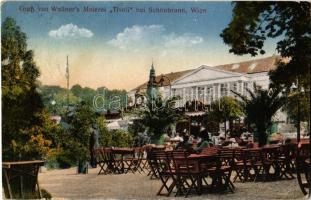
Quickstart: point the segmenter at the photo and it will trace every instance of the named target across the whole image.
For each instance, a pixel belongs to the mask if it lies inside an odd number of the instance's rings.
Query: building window
[[[243,94],[242,93],[242,82],[239,82],[239,93]]]
[[[236,95],[231,91],[238,92],[238,87],[237,82],[233,82],[231,83],[230,84],[230,92],[229,93],[233,95]]]
[[[219,97],[219,84],[216,84],[214,88],[216,89],[214,91],[215,95],[215,99],[218,99]]]
[[[172,89],[172,96],[175,97],[177,96],[177,89]]]
[[[198,87],[198,100],[203,102],[204,100],[204,87]]]
[[[213,100],[213,86],[207,86],[206,96],[206,100],[209,105]]]
[[[196,87],[192,87],[192,96],[191,100],[196,100],[196,94],[197,90],[196,92]]]
[[[228,87],[227,89],[227,84],[221,84],[220,86],[220,90],[221,94],[220,97],[226,96],[227,95],[227,91]]]
[[[185,88],[185,97],[186,101],[190,101],[191,99],[191,88]]]

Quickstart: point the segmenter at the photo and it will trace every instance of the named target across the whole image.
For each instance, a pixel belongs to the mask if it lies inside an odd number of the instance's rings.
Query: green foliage
[[[113,138],[112,137],[112,133],[109,131],[108,131],[105,121],[104,117],[98,117],[96,121],[99,129],[99,144],[104,147],[106,147],[111,146]]]
[[[81,104],[78,104],[73,114],[70,116],[69,121],[70,126],[69,131],[69,138],[66,142],[66,148],[65,149],[70,151],[72,158],[76,161],[86,161],[89,157],[89,146],[90,130],[91,126],[95,123],[96,117],[95,112],[93,112],[89,106],[83,102],[79,103]]]
[[[299,118],[300,116],[300,121],[308,121],[308,120],[310,116],[310,96],[307,92],[298,94],[300,93],[295,92],[288,96],[288,98],[286,103],[283,108],[284,111],[286,111],[288,117],[292,120],[296,122],[297,122],[298,116],[298,103],[300,107],[300,113]]]
[[[267,140],[267,130],[272,124],[272,118],[279,109],[284,105],[286,101],[286,97],[280,94],[282,89],[278,88],[271,88],[269,91],[261,89],[254,84],[254,92],[247,88],[250,98],[234,92],[236,94],[241,98],[243,102],[242,104],[244,108],[245,113],[247,122],[254,125],[259,135],[259,145],[261,146],[266,144]]]
[[[258,54],[258,50],[262,54],[264,53],[263,46],[264,42],[268,37],[273,38],[279,37],[280,40],[277,44],[277,49],[284,57],[296,55],[299,52],[305,54],[310,44],[311,25],[310,10],[310,2],[278,2],[272,1],[270,2],[234,2],[233,17],[227,28],[225,28],[221,34],[221,36],[226,44],[231,46],[230,52],[240,55],[246,54],[250,54],[254,56]]]
[[[2,22],[1,41],[1,49],[2,93],[2,140],[3,160],[19,160],[40,159],[47,153],[51,142],[45,139],[48,130],[45,130],[45,126],[48,120],[44,112],[41,98],[37,91],[37,79],[40,74],[38,68],[33,60],[34,55],[33,51],[27,49],[26,34],[22,32],[19,26],[18,26],[13,18],[7,18]]]
[[[112,136],[112,139],[111,146],[116,147],[131,147],[133,142],[133,140],[132,136],[128,132],[121,130],[115,130],[111,132]]]
[[[83,101],[88,105],[93,107],[94,99],[97,95],[104,95],[98,98],[96,102],[98,106],[102,107],[107,110],[118,110],[127,107],[127,94],[125,90],[110,90],[104,87],[100,87],[95,90],[91,88],[86,87],[84,88],[77,84],[72,87],[69,92],[69,105],[76,105],[80,102]],[[50,113],[58,114],[59,115],[63,115],[66,113],[67,99],[67,89],[63,88],[59,86],[41,86],[39,90],[41,96],[43,101],[44,105]],[[51,105],[53,100],[55,101],[55,105]]]
[[[208,113],[208,117],[213,120],[219,122],[225,122],[229,120],[233,120],[238,118],[242,116],[243,112],[241,105],[237,100],[231,97],[222,97],[221,99],[214,101],[211,105],[211,109]]]
[[[305,91],[310,91],[305,95],[310,96],[311,43],[311,2],[287,2],[268,1],[264,2],[234,2],[233,17],[228,27],[224,29],[221,35],[225,43],[231,47],[230,52],[238,55],[249,54],[255,56],[259,52],[263,54],[264,41],[268,38],[274,38],[278,39],[276,49],[282,57],[289,59],[279,61],[277,68],[269,72],[271,83],[271,87],[281,87],[285,88],[289,91],[291,84],[298,79],[299,85],[304,87]],[[296,99],[287,105],[290,116],[294,117],[293,109]],[[310,110],[309,103],[302,103],[302,109],[306,111]],[[289,100],[294,99],[289,97]]]
[[[50,112],[48,113],[63,115],[66,113],[67,99],[67,89],[62,88],[59,86],[41,86],[39,89],[40,94],[42,98],[44,105],[44,107]],[[79,103],[80,101],[79,97],[75,96],[70,90],[69,95],[69,104],[71,105],[75,105]],[[55,101],[55,105],[52,105],[52,101]]]
[[[175,107],[175,102],[176,98],[175,97],[167,100],[163,100],[160,96],[154,100],[148,98],[146,107],[145,107],[140,111],[139,116],[141,119],[141,123],[144,127],[148,128],[148,133],[154,142],[155,141],[163,134],[170,125],[174,124],[183,119],[183,115],[182,111],[178,111]]]

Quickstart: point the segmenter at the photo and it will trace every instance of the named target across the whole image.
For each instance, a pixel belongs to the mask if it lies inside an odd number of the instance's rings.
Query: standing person
[[[89,141],[90,145],[89,147],[91,159],[90,161],[91,167],[95,168],[97,167],[97,163],[95,155],[94,149],[99,147],[98,137],[99,137],[98,129],[96,124],[93,124],[91,129],[90,142]]]

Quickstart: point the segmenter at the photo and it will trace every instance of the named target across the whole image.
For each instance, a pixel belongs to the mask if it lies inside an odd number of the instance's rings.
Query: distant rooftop
[[[235,72],[242,73],[250,74],[253,73],[267,72],[271,70],[273,70],[277,67],[277,63],[281,58],[280,56],[276,56],[274,55],[272,56],[260,59],[253,60],[236,63],[222,65],[216,66],[215,67],[219,69]]]
[[[172,82],[181,77],[185,75],[194,70],[196,69],[190,69],[192,70],[188,70],[176,72],[172,72],[167,74],[163,74],[164,78],[163,79],[163,86],[168,86],[170,84],[169,81],[170,80]],[[145,82],[145,83],[140,85],[132,90],[130,91],[135,91],[143,89],[146,89],[147,87],[147,83],[149,82]],[[162,75],[162,74],[157,76],[156,77],[156,81],[159,82],[160,82]]]

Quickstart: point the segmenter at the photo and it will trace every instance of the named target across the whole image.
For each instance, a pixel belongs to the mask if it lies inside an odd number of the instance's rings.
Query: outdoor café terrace
[[[212,147],[206,148],[200,153],[189,153],[183,150],[167,150],[162,146],[148,145],[136,148],[99,148],[95,150],[98,164],[96,168],[89,169],[87,174],[76,174],[76,168],[57,170],[44,170],[39,175],[39,181],[42,187],[48,190],[54,198],[66,198],[137,199],[182,198],[186,197],[196,199],[305,199],[308,189],[305,175],[310,168],[309,152],[309,142],[303,138],[299,144],[294,141],[288,144],[276,144],[259,147],[255,144],[253,147]]]

